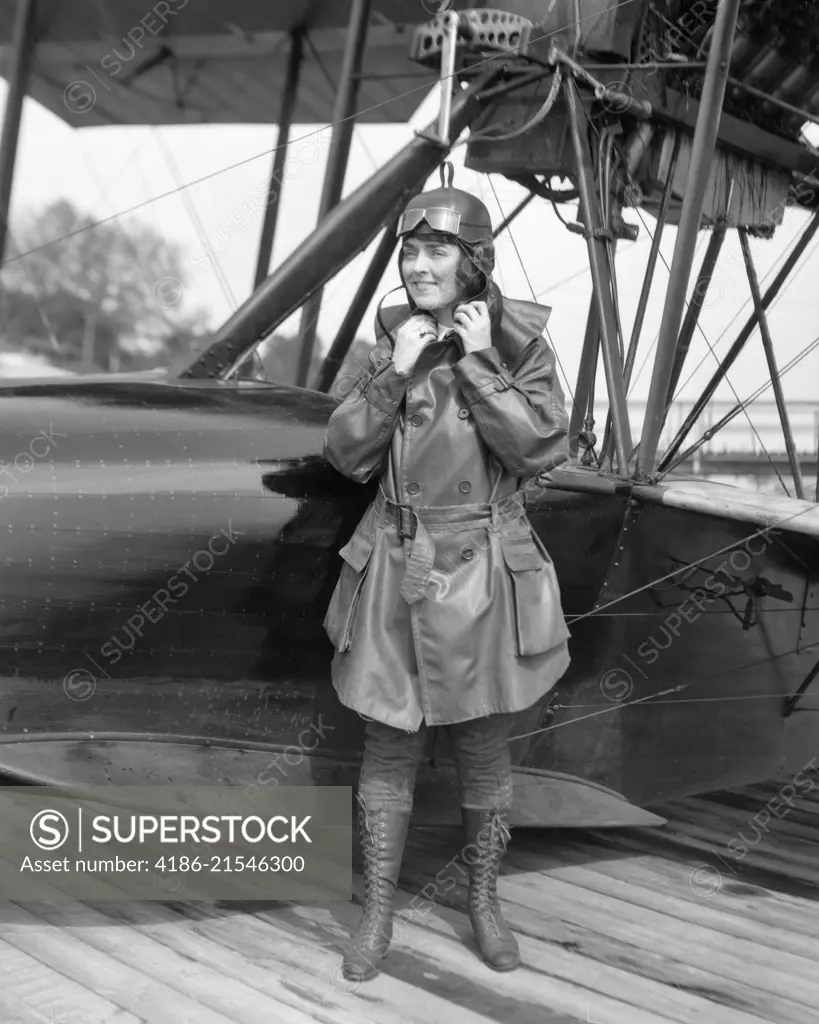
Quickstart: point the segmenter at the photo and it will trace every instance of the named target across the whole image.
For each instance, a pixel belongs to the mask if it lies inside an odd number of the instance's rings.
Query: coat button
[[[416,414],[411,417],[410,422],[415,428],[421,425],[423,421],[423,416]]]
[[[470,413],[469,408],[460,408],[458,411],[458,417],[461,419],[465,419],[469,417]]]
[[[463,560],[468,561],[472,560],[474,556],[474,549],[467,547],[462,550],[462,556]]]
[[[462,481],[459,485],[459,491],[463,493],[468,493],[471,489],[471,483],[468,481]]]
[[[414,494],[418,493],[420,489],[420,485],[416,482],[412,482],[407,485],[406,490],[408,494]]]

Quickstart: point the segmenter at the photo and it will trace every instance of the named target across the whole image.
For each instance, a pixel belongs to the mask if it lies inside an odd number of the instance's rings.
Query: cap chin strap
[[[406,286],[402,284],[392,289],[386,293],[379,302],[376,312],[376,318],[382,331],[389,339],[395,348],[396,340],[387,328],[381,315],[381,311],[386,298],[394,292],[402,289],[406,290]]]
[[[407,287],[403,280],[402,274],[402,284],[388,291],[379,302],[376,311],[376,318],[381,330],[391,342],[394,348],[396,344],[396,339],[387,328],[382,318],[381,311],[387,297],[396,291],[403,289],[407,295],[408,303],[410,309],[414,308],[412,300]],[[478,277],[482,284],[478,291],[468,300],[473,301],[483,294],[488,298],[492,283],[492,277],[480,268],[459,239],[458,241],[464,252],[468,256],[478,272]]]

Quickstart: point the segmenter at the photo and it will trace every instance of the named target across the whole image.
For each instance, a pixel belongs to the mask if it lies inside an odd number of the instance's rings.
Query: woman
[[[491,279],[494,262],[491,219],[485,206],[473,196],[449,186],[418,195],[408,205],[399,223],[399,268],[409,304],[377,317],[377,343],[369,358],[372,365],[329,418],[324,454],[339,472],[359,483],[381,478],[377,496],[341,553],[345,563],[323,624],[336,649],[331,675],[341,701],[366,719],[366,739],[358,794],[366,892],[363,921],[344,954],[343,975],[353,981],[374,977],[391,940],[395,894],[410,817],[417,767],[424,752],[427,727],[448,726],[456,755],[466,843],[477,853],[470,864],[469,914],[484,961],[495,970],[513,970],[520,962],[517,943],[501,915],[495,887],[507,840],[513,781],[508,739],[515,713],[531,706],[556,684],[569,665],[568,636],[551,559],[526,520],[521,481],[566,460],[567,418],[552,351],[541,335],[551,310],[534,303],[504,299]]]

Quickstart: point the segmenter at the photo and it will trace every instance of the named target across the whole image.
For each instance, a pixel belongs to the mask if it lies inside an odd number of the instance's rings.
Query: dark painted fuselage
[[[71,763],[86,759],[76,778],[123,781],[129,756],[156,766],[156,782],[166,777],[254,784],[261,753],[309,750],[331,768],[356,764],[362,743],[362,721],[338,703],[328,677],[332,650],[321,623],[341,566],[338,554],[375,492],[342,479],[321,457],[325,423],[335,403],[314,391],[246,382],[74,379],[0,389],[0,568],[0,766],[34,779],[73,778]],[[642,806],[670,796],[797,771],[813,754],[811,714],[783,715],[784,705],[817,659],[817,542],[813,537],[780,534],[723,574],[725,594],[711,587],[694,615],[690,596],[726,555],[668,579],[680,567],[737,544],[755,532],[747,523],[639,502],[622,495],[537,489],[530,502],[529,517],[554,558],[572,634],[570,670],[553,693],[520,717],[512,752],[521,773],[550,772],[604,786]],[[290,774],[279,781],[296,781],[303,769],[294,753]],[[302,760],[317,781],[316,757]]]

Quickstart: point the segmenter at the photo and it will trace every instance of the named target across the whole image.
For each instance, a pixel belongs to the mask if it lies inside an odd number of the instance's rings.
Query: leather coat
[[[407,305],[388,309],[366,372],[331,416],[325,438],[325,457],[343,475],[362,484],[379,477],[379,492],[341,553],[344,564],[323,625],[336,650],[332,664],[332,681],[342,703],[366,717],[412,732],[422,724],[441,725],[528,708],[553,687],[569,666],[568,639],[554,567],[545,547],[526,519],[521,481],[563,460],[569,423],[551,349],[542,335],[551,309],[531,302],[504,299],[492,282],[483,292],[490,308],[492,347],[465,355],[460,337],[452,330],[425,348],[410,375],[397,374],[391,360],[394,332],[414,311]]]

